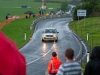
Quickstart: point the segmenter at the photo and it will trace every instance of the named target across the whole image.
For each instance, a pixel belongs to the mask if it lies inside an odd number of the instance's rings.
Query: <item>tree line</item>
[[[87,12],[86,17],[91,17],[100,16],[100,0],[81,0],[82,3],[79,5],[78,5],[74,8],[74,12],[73,16],[74,20],[77,20],[78,19],[77,14],[77,10],[80,9],[88,11]],[[81,20],[83,17],[80,17]]]

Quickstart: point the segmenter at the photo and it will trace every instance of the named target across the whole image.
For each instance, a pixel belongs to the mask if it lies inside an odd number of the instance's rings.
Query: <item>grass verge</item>
[[[34,17],[36,18],[32,18],[26,19],[27,18],[22,19],[18,19],[5,26],[1,29],[9,38],[15,41],[18,47],[19,48],[20,48],[27,43],[30,39],[30,38],[32,35],[34,31],[35,30],[30,30],[30,26],[34,20],[35,20],[39,17]],[[26,31],[26,40],[24,40],[24,37]]]
[[[100,20],[99,22],[100,18],[100,17],[94,17],[92,18],[86,18],[85,20],[83,19],[78,21],[74,21],[70,23],[69,27],[76,33],[80,36],[87,42],[90,47],[91,45],[91,49],[95,46],[99,45],[98,46],[100,45],[100,41],[99,43],[100,39],[99,40],[100,36]],[[88,41],[87,38],[87,33],[88,35]]]
[[[88,18],[77,21],[74,21],[69,24],[69,27],[76,33],[80,36],[87,42],[91,49],[92,49],[92,48],[96,46],[100,46],[100,17],[91,17],[93,18]],[[82,69],[83,67],[82,72],[84,72],[84,69],[86,65],[86,62],[82,64]],[[88,36],[88,41],[87,38],[87,34]],[[91,51],[90,49],[90,54],[91,52]]]

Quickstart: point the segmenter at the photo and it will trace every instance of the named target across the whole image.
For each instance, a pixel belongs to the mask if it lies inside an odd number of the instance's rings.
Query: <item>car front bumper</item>
[[[57,38],[42,38],[42,40],[57,40]]]

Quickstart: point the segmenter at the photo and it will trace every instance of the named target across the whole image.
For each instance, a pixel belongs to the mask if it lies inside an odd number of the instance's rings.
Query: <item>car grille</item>
[[[46,37],[53,37],[53,35],[46,35]]]

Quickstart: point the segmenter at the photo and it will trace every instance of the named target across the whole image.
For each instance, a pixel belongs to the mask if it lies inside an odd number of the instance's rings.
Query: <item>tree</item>
[[[69,10],[68,3],[67,1],[63,1],[61,4],[61,10],[65,12],[65,11]]]
[[[82,9],[82,10],[86,10],[86,17],[89,17],[100,16],[99,12],[100,14],[100,1],[98,0],[81,0],[82,2],[82,4],[81,5],[77,5],[74,9],[73,19],[76,20],[78,20],[77,14],[77,10]],[[83,19],[85,17],[80,17],[78,18]]]
[[[94,5],[100,4],[100,0],[83,0],[81,1],[87,3],[88,2]]]

